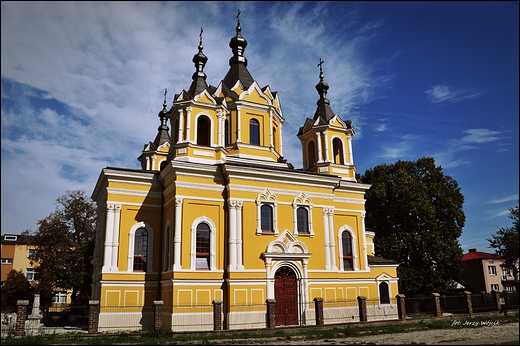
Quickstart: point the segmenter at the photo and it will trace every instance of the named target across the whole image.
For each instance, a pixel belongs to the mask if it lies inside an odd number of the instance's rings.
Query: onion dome
[[[202,36],[203,30],[202,27],[199,35],[200,39],[198,49],[199,50],[197,54],[195,54],[192,60],[194,63],[196,68],[196,72],[192,76],[192,82],[188,91],[189,94],[193,97],[209,87],[206,82],[207,77],[203,70],[208,59],[203,53]]]
[[[320,117],[324,119],[328,122],[332,118],[334,117],[334,113],[330,107],[330,101],[326,97],[327,92],[330,86],[324,81],[324,76],[323,72],[322,67],[324,61],[320,57],[320,62],[318,65],[320,68],[320,76],[319,74],[320,82],[316,85],[316,89],[320,97],[317,103],[318,107],[313,118],[315,120]]]
[[[233,88],[238,80],[239,80],[246,89],[254,82],[253,78],[247,69],[247,60],[243,54],[247,45],[246,39],[241,34],[240,17],[240,10],[238,10],[238,14],[237,16],[238,20],[236,28],[236,34],[230,41],[229,45],[232,50],[233,54],[229,61],[230,69],[224,78],[223,82],[229,89]]]

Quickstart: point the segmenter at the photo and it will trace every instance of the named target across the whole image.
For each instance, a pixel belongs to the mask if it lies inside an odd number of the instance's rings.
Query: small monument
[[[43,316],[40,310],[40,295],[35,293],[34,298],[32,313],[27,317],[26,326],[26,334],[33,335],[40,333],[43,326],[40,322]]]

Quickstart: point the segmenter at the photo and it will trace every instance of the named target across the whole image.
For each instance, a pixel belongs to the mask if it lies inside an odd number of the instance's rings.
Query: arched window
[[[346,231],[342,231],[342,251],[343,267],[345,271],[348,271],[353,270],[352,246],[352,240],[350,232]]]
[[[338,138],[334,138],[333,143],[333,147],[334,163],[337,164],[344,164],[343,148],[343,144],[341,140]]]
[[[308,151],[307,149],[308,155],[308,168],[311,168],[315,166],[316,164],[316,158],[315,145],[314,141],[310,141],[308,145]]]
[[[206,146],[210,146],[210,120],[205,116],[199,116],[197,120],[197,144],[199,145]]]
[[[380,304],[390,304],[389,289],[388,283],[384,282],[381,282],[379,285],[379,292]]]
[[[143,228],[139,228],[135,233],[134,239],[134,243],[133,270],[136,271],[146,271],[147,258],[148,238],[148,232]]]
[[[298,207],[297,210],[297,230],[299,234],[304,233],[309,233],[309,227],[308,212],[307,208],[303,207]]]
[[[262,232],[273,232],[273,210],[271,206],[264,203],[261,207],[261,228]]]
[[[198,223],[196,230],[196,269],[206,269],[206,270],[210,269],[210,226],[206,223]]]
[[[255,119],[251,119],[250,122],[250,144],[255,145],[260,145],[260,135],[259,122]]]

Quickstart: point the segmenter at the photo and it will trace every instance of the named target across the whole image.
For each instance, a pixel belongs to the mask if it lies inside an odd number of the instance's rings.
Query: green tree
[[[94,202],[86,196],[84,190],[68,191],[65,195],[58,198],[56,210],[46,217],[37,222],[38,228],[34,235],[33,239],[36,250],[31,258],[31,264],[35,266],[35,278],[38,282],[37,289],[39,293],[42,306],[51,305],[54,292],[58,290],[72,290],[71,305],[78,305],[89,301],[93,269],[91,262],[93,256],[95,241],[95,232],[96,210]]]
[[[463,251],[458,241],[465,222],[463,207],[464,200],[457,183],[453,178],[444,174],[440,166],[436,166],[433,158],[421,158],[414,162],[401,160],[393,164],[382,164],[368,170],[359,179],[362,183],[373,184],[366,194],[366,226],[373,229],[375,233],[374,243],[376,256],[398,261],[399,292],[409,297],[429,295],[440,290],[447,289],[449,280],[461,273]]]
[[[1,302],[2,308],[12,308],[15,310],[16,305],[18,300],[28,300],[33,301],[34,293],[30,283],[27,279],[22,270],[17,271],[13,269],[9,272],[5,282],[1,289]]]
[[[490,244],[490,247],[495,249],[495,253],[505,258],[505,264],[513,269],[513,274],[516,281],[518,278],[519,252],[520,215],[518,200],[516,206],[509,208],[510,213],[509,218],[513,220],[513,225],[510,227],[500,227],[496,233],[489,239],[487,239]]]

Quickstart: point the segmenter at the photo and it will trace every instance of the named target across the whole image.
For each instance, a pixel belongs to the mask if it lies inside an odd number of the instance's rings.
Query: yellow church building
[[[153,324],[151,309],[155,301],[162,301],[163,329],[174,331],[205,329],[201,319],[213,324],[212,302],[222,302],[225,329],[266,327],[266,301],[276,304],[276,326],[309,325],[315,318],[313,304],[315,298],[323,299],[325,317],[344,313],[349,322],[357,316],[357,297],[366,297],[367,308],[374,312],[368,319],[376,319],[397,313],[395,297],[398,293],[397,263],[374,256],[374,233],[365,228],[364,194],[371,186],[356,181],[352,142],[355,132],[351,122],[334,113],[326,96],[329,86],[325,83],[321,59],[316,109],[310,109],[297,134],[301,142],[303,168],[296,169],[283,157],[282,128],[284,121],[278,93],[267,86],[261,88],[249,73],[244,52],[247,45],[238,19],[236,34],[229,43],[232,53],[229,70],[217,87],[207,84],[204,69],[207,59],[203,52],[202,31],[198,52],[193,58],[195,68],[189,88],[175,95],[170,110],[166,104],[166,91],[163,108],[159,113],[160,124],[155,139],[145,145],[139,157],[141,169],[107,167],[102,170],[92,196],[98,207],[98,217],[92,293],[92,299],[99,301],[98,331],[111,330],[128,318],[143,326]],[[344,302],[354,302],[355,309],[346,310]]]

